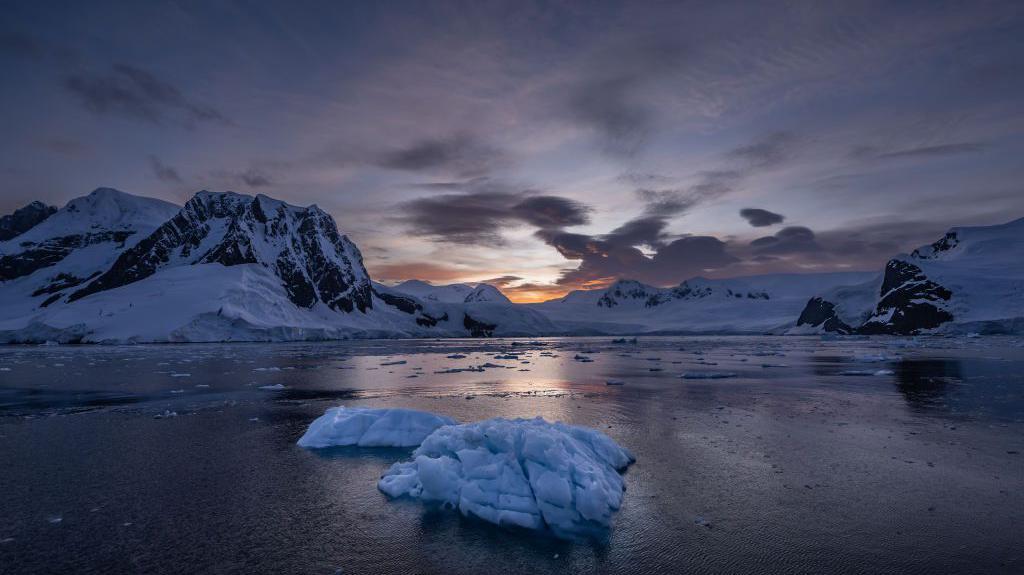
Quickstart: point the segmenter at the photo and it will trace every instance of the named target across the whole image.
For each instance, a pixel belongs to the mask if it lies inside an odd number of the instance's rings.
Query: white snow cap
[[[306,432],[297,442],[299,446],[310,448],[323,448],[337,446],[385,447],[410,447],[419,445],[425,438],[441,426],[457,424],[452,418],[421,411],[406,409],[389,409],[340,406],[328,409],[325,414],[313,421]]]
[[[511,525],[539,530],[547,528],[556,536],[570,538],[580,535],[600,534],[610,525],[612,514],[620,508],[625,487],[619,472],[634,461],[633,455],[602,433],[583,427],[548,422],[541,418],[512,420],[497,418],[474,423],[442,427],[431,434],[413,454],[413,461],[395,463],[379,481],[378,488],[391,497],[407,496],[457,507],[464,515],[472,515],[498,525]]]

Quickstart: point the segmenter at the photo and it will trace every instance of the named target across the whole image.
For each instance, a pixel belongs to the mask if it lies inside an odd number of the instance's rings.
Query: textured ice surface
[[[418,445],[429,435],[441,426],[456,424],[451,418],[422,411],[406,409],[388,409],[339,406],[328,409],[324,415],[314,420],[306,432],[298,441],[298,445],[309,448],[323,448],[337,446],[385,447],[410,447]]]
[[[427,437],[413,455],[413,461],[395,463],[378,482],[378,489],[392,497],[408,496],[427,502],[437,502],[457,508],[465,515],[471,515],[492,523],[549,531],[557,536],[566,537],[600,533],[609,526],[612,516],[621,506],[624,490],[623,480],[619,473],[634,460],[631,454],[604,434],[592,429],[535,419],[510,419],[497,418],[469,424],[442,427]]]

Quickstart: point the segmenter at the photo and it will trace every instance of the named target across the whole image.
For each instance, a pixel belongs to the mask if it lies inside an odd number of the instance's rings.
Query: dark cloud
[[[183,180],[176,169],[163,163],[159,158],[153,155],[149,155],[149,161],[150,167],[157,179],[161,181],[175,183],[182,183]]]
[[[641,188],[664,185],[668,184],[676,180],[672,177],[655,173],[629,171],[623,173],[616,177],[616,181],[632,185]]]
[[[238,175],[239,179],[247,186],[254,188],[268,186],[272,184],[271,178],[263,172],[255,168],[251,168],[239,174]]]
[[[653,112],[632,100],[631,89],[636,83],[636,78],[632,76],[621,76],[602,80],[583,86],[572,95],[569,105],[573,117],[580,122],[596,130],[603,139],[605,150],[626,155],[633,155],[643,143],[651,127]]]
[[[196,103],[189,99],[176,87],[158,78],[150,72],[133,66],[119,64],[114,66],[109,74],[76,73],[65,77],[64,88],[79,100],[85,108],[99,115],[114,115],[156,123],[160,123],[171,117],[189,126],[197,122],[230,123],[217,109]]]
[[[558,228],[586,224],[589,220],[590,208],[577,201],[557,196],[540,195],[527,197],[512,207],[512,211],[518,218],[527,223],[540,228]]]
[[[890,160],[913,159],[939,157],[975,153],[983,151],[989,146],[983,142],[961,142],[891,150],[882,149],[871,146],[861,146],[854,149],[851,153],[853,157],[863,160]]]
[[[648,91],[678,69],[685,55],[684,47],[670,35],[657,38],[651,37],[631,38],[602,52],[583,68],[579,79],[567,89],[566,109],[571,120],[594,131],[600,139],[602,148],[612,154],[630,156],[635,154],[646,142],[655,125],[658,108],[648,101]]]
[[[634,232],[644,228],[628,225],[602,238],[564,232],[541,230],[537,235],[567,259],[580,261],[577,268],[565,271],[556,283],[563,286],[597,286],[609,283],[620,278],[628,278],[656,285],[676,284],[691,277],[728,266],[740,260],[727,252],[725,242],[710,236],[684,236],[664,244],[650,257],[627,243],[639,238],[643,234],[629,234],[627,230]],[[656,227],[645,229],[649,234]]]
[[[744,164],[748,170],[774,167],[785,163],[793,157],[796,138],[791,132],[775,132],[762,139],[747,145],[738,147],[730,151],[728,155]]]
[[[739,213],[742,218],[746,219],[751,226],[756,227],[766,227],[783,222],[785,218],[783,215],[759,208],[743,208]]]
[[[466,134],[458,134],[445,138],[419,140],[406,146],[381,153],[373,162],[378,166],[390,169],[418,172],[434,172],[449,173],[465,178],[484,175],[496,167],[504,163],[504,155],[497,149],[485,144]]]
[[[618,246],[648,246],[654,249],[662,246],[667,239],[665,232],[668,223],[666,218],[657,216],[647,216],[630,220],[602,237],[606,242]]]
[[[500,245],[504,243],[502,231],[510,226],[527,225],[543,228],[557,228],[588,223],[590,208],[581,203],[557,196],[541,195],[530,192],[473,191],[465,193],[445,194],[433,197],[417,199],[398,206],[402,213],[394,218],[407,227],[410,233],[440,241],[464,244],[481,244]]]
[[[789,226],[782,229],[772,236],[765,236],[751,241],[749,245],[761,254],[779,255],[821,251],[822,247],[816,240],[814,232],[808,228],[800,226]]]
[[[525,278],[512,275],[506,275],[498,277],[483,280],[479,283],[487,284],[504,289],[510,287],[513,283],[521,281]]]

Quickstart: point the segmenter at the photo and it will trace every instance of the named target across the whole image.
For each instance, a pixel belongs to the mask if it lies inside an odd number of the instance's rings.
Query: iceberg
[[[324,448],[338,446],[383,447],[411,447],[419,445],[429,435],[442,426],[456,425],[455,420],[447,417],[417,410],[394,408],[339,407],[330,408],[321,416],[312,422],[306,432],[297,442],[299,446],[307,448]]]
[[[541,418],[512,420],[498,418],[467,424],[441,427],[428,436],[413,453],[411,461],[395,463],[380,479],[378,489],[392,498],[409,497],[458,509],[463,515],[476,517],[497,525],[548,531],[558,537],[573,538],[582,535],[598,535],[606,531],[613,515],[621,506],[625,487],[620,472],[635,460],[630,452],[602,433],[592,429],[560,423],[550,423]]]

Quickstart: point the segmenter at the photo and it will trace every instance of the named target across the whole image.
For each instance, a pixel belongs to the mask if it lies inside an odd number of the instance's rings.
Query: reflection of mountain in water
[[[957,360],[907,360],[896,363],[893,367],[898,388],[912,408],[923,409],[948,408],[947,401],[953,387],[957,386],[963,377],[961,362]]]
[[[990,418],[1018,420],[1024,416],[1024,388],[1021,384],[1024,367],[1018,362],[982,359],[933,359],[901,361],[893,365],[897,388],[912,409],[974,417],[984,416]]]

